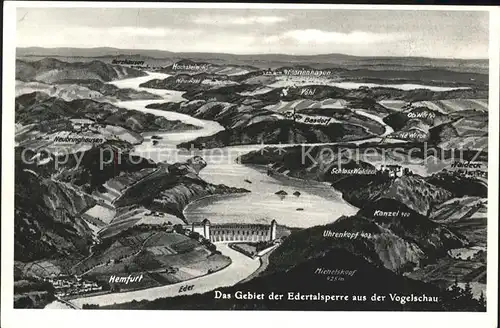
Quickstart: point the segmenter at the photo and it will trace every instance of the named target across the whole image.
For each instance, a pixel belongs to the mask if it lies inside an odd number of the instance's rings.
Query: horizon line
[[[469,58],[447,57],[438,57],[416,56],[392,56],[388,55],[384,56],[370,56],[354,55],[343,53],[335,53],[303,54],[302,55],[281,53],[243,53],[239,54],[235,53],[213,52],[174,51],[159,49],[133,49],[109,47],[104,46],[98,47],[54,47],[32,46],[26,46],[20,47],[16,46],[16,50],[21,49],[38,48],[50,50],[59,49],[110,49],[122,51],[156,51],[177,54],[214,54],[238,56],[279,56],[310,57],[317,56],[340,55],[349,57],[368,58],[399,58],[426,59],[449,60],[457,60],[470,61],[479,60],[483,61],[485,60],[489,61],[490,57],[484,58]],[[71,57],[87,57],[85,56],[68,56]],[[156,59],[160,59],[162,58],[147,56]],[[137,56],[141,54],[133,54]],[[36,55],[28,55],[31,56],[38,56]],[[60,54],[55,56],[61,56]]]

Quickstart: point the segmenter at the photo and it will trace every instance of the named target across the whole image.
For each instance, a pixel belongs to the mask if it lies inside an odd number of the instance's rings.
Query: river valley
[[[201,178],[210,183],[248,189],[250,193],[231,195],[205,197],[190,204],[183,211],[188,222],[200,222],[205,218],[214,223],[255,223],[268,224],[274,219],[281,225],[291,227],[304,228],[331,223],[343,215],[353,215],[359,210],[345,201],[341,193],[332,188],[329,184],[313,181],[305,181],[284,176],[276,177],[268,176],[265,167],[239,164],[236,159],[241,155],[270,145],[260,144],[209,149],[178,149],[178,144],[214,134],[224,129],[219,123],[195,118],[185,114],[146,108],[150,104],[159,102],[157,100],[134,100],[115,103],[120,107],[164,117],[169,120],[177,120],[197,126],[199,129],[171,132],[143,133],[144,142],[135,146],[133,153],[156,162],[165,161],[170,163],[181,162],[196,155],[201,156],[208,164],[199,174]],[[145,299],[152,300],[163,297],[179,296],[180,287],[193,284],[194,288],[182,294],[202,293],[224,286],[231,286],[248,277],[259,268],[259,260],[250,258],[229,248],[226,244],[218,244],[217,249],[223,254],[231,258],[231,263],[228,267],[211,274],[175,284],[135,291],[77,298],[69,301],[79,309],[86,303],[102,306]],[[121,88],[130,88],[140,91],[146,91],[163,97],[164,101],[175,102],[183,101],[183,92],[139,87],[140,84],[152,79],[162,79],[170,76],[166,74],[148,72],[148,76],[114,81],[109,83]],[[384,125],[385,134],[356,142],[378,141],[394,131],[375,115],[356,109],[356,113],[367,117]],[[285,151],[290,144],[276,145],[278,150]],[[287,195],[275,195],[279,191],[285,191]],[[58,301],[48,307],[57,307]],[[325,144],[308,144],[312,146]],[[153,135],[156,141],[153,145]]]
[[[248,189],[251,193],[235,196],[218,197],[214,196],[205,198],[188,206],[184,213],[189,222],[198,222],[206,218],[215,223],[270,223],[271,219],[276,219],[278,223],[286,226],[303,228],[332,222],[340,216],[353,214],[358,210],[343,200],[340,194],[327,185],[316,182],[305,183],[294,181],[290,179],[278,180],[268,176],[265,170],[237,163],[236,158],[251,151],[261,149],[264,145],[259,144],[251,145],[226,147],[218,149],[190,150],[175,148],[179,143],[214,134],[224,129],[218,122],[197,119],[185,114],[146,108],[148,104],[159,102],[154,100],[117,102],[117,106],[132,109],[199,126],[201,129],[181,132],[144,133],[145,142],[135,147],[135,154],[156,161],[179,162],[199,154],[207,163],[207,167],[200,172],[200,176],[208,182],[215,184],[224,184],[229,186]],[[183,101],[182,92],[170,90],[162,90],[139,87],[147,78],[141,77],[111,82],[116,86],[131,88],[141,91],[146,91],[160,95],[167,101]],[[150,73],[150,78],[165,78],[170,75],[158,73]],[[163,138],[154,146],[150,140],[152,134]],[[274,194],[282,189],[290,195],[284,198]],[[300,197],[292,196],[294,191],[300,191]],[[301,207],[303,211],[296,210]],[[280,145],[284,147],[291,145]]]

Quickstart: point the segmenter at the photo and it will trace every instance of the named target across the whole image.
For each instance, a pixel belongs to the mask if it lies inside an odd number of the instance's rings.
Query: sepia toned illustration
[[[14,307],[44,309],[247,310],[390,311],[486,312],[488,173],[488,125],[489,109],[488,11],[315,9],[111,8],[16,8],[15,126]]]

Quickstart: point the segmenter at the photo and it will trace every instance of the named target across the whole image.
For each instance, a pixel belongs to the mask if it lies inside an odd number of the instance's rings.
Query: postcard
[[[50,314],[52,318],[100,314],[121,317],[116,310],[151,310],[167,318],[178,309],[186,321],[188,310],[244,310],[241,319],[276,310],[284,316],[299,312],[310,317],[319,311],[343,316],[407,313],[418,321],[430,312],[466,323],[461,314],[472,314],[486,327],[496,315],[498,202],[499,19],[497,8],[453,7],[174,3],[37,3],[10,2],[5,16],[12,29],[4,44],[4,127],[2,187],[2,268],[7,267],[2,286],[2,303],[13,313],[8,323],[17,327],[19,309],[36,316]],[[151,311],[123,311],[124,315],[138,318]]]

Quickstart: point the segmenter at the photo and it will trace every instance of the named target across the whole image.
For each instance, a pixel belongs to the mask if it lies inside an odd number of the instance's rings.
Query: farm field
[[[469,117],[461,119],[453,124],[454,126],[460,136],[464,137],[475,136],[488,136],[488,123],[487,118],[481,117],[475,117]]]
[[[107,184],[109,187],[114,189],[118,191],[121,191],[137,181],[139,181],[156,170],[155,168],[145,168],[141,170],[136,172],[135,172],[116,177],[108,181]]]
[[[413,103],[414,106],[422,106],[427,107],[432,110],[438,111],[445,114],[457,111],[474,110],[488,112],[488,99],[448,99],[446,100],[430,101],[422,101]]]
[[[464,198],[452,199],[441,204],[433,211],[430,217],[431,219],[439,221],[452,222],[458,221],[462,219],[466,219],[474,214],[481,208],[481,204],[486,200],[479,197],[462,197]]]
[[[138,222],[140,221],[142,217],[140,215],[136,215],[124,220],[117,221],[109,224],[102,230],[99,233],[99,237],[102,239],[107,239],[112,237],[118,234],[122,231],[132,227]]]
[[[459,221],[453,224],[453,227],[459,231],[464,235],[470,240],[474,242],[479,246],[486,247],[487,245],[487,237],[486,239],[487,231],[487,213],[486,209],[475,212],[469,219]]]
[[[401,100],[380,100],[378,103],[383,106],[389,109],[397,111],[401,111],[405,110],[405,106],[409,104],[405,101]]]
[[[174,225],[177,224],[184,224],[186,223],[179,218],[173,215],[166,213],[160,213],[160,215],[156,215],[156,213],[148,214],[150,213],[144,213],[139,221],[136,222],[137,226],[138,225],[142,224],[151,225],[172,224]]]
[[[101,98],[105,97],[101,93],[90,89],[86,87],[74,84],[62,84],[56,85],[48,84],[40,82],[27,82],[16,80],[16,97],[23,94],[30,93],[38,91],[43,92],[51,96],[56,96],[65,100],[72,101],[70,100],[78,99],[93,98],[91,99]]]
[[[413,102],[412,105],[414,107],[426,107],[431,110],[439,112],[443,114],[447,114],[458,111],[474,110],[478,111],[487,112],[488,110],[488,99],[448,99],[446,100],[437,100],[421,101]],[[406,107],[409,103],[403,100],[381,100],[377,103],[389,109],[397,111],[403,111],[407,109]]]
[[[60,274],[62,270],[59,266],[55,264],[50,261],[38,261],[36,262],[32,262],[27,264],[22,267],[23,274],[29,276],[33,275],[42,277],[47,276],[56,275]]]
[[[229,259],[219,254],[215,254],[197,241],[184,235],[173,232],[157,231],[146,231],[128,236],[118,237],[111,245],[75,266],[73,272],[97,279],[109,279],[109,275],[125,275],[132,274],[137,275],[142,274],[148,277],[143,283],[143,288],[169,283],[173,283],[189,279],[218,270],[229,264]]]
[[[164,223],[175,224],[184,224],[185,222],[173,215],[167,213],[150,211],[144,207],[130,206],[126,206],[119,209],[117,213],[108,224],[100,233],[100,238],[109,238],[132,226],[141,224],[160,225]]]
[[[107,207],[97,204],[84,213],[84,214],[90,218],[92,218],[97,220],[94,224],[99,224],[99,221],[105,223],[103,224],[108,224],[113,218],[114,217],[116,212],[113,210]]]
[[[443,149],[458,149],[462,150],[471,149],[479,149],[488,152],[488,137],[480,137],[472,136],[470,137],[457,137],[441,143],[438,146]]]
[[[271,105],[264,107],[266,109],[281,113],[290,110],[299,110],[311,108],[321,108],[342,109],[347,107],[347,101],[340,99],[335,99],[329,98],[319,101],[307,99],[299,99],[292,101],[280,101],[279,103]]]

